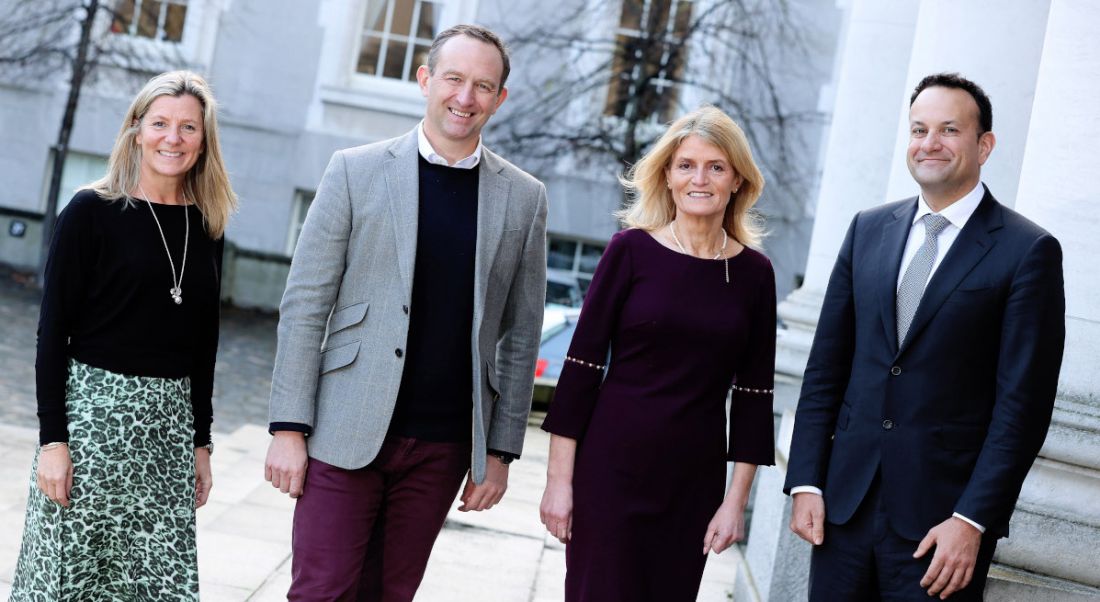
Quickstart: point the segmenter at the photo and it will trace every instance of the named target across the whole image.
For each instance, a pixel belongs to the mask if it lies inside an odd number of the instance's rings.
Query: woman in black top
[[[193,72],[177,71],[153,77],[133,100],[114,146],[106,175],[76,194],[59,217],[46,266],[36,365],[41,447],[36,455],[22,548],[13,583],[12,600],[198,600],[194,511],[205,503],[211,488],[211,397],[218,332],[222,236],[236,201],[222,160],[217,133],[215,101],[206,82]]]

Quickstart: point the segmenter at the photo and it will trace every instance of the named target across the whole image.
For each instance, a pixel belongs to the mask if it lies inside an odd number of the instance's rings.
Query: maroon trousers
[[[303,494],[297,500],[294,516],[292,543],[292,583],[287,599],[296,602],[411,602],[422,579],[435,540],[470,464],[470,444],[430,442],[400,437],[387,437],[376,459],[364,468],[349,471],[310,458]]]

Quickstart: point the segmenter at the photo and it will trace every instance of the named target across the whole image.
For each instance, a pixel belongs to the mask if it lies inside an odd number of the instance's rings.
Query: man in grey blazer
[[[294,516],[291,600],[411,600],[422,578],[431,549],[465,475],[461,510],[485,510],[499,502],[507,486],[508,463],[520,455],[528,416],[545,293],[545,188],[540,182],[481,146],[480,130],[507,97],[508,53],[497,35],[481,27],[461,25],[439,33],[416,77],[427,102],[425,119],[414,131],[395,139],[337,152],[328,166],[304,224],[281,306],[270,408],[272,439],[264,472],[272,485],[298,499]]]

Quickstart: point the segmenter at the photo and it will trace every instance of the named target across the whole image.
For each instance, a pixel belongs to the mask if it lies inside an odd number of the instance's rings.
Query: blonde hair
[[[753,160],[746,136],[738,125],[720,109],[707,105],[681,117],[672,123],[650,151],[619,180],[633,200],[628,206],[614,214],[627,226],[653,231],[665,226],[675,218],[676,210],[667,182],[666,172],[677,149],[688,136],[697,135],[722,150],[733,168],[743,181],[726,206],[723,226],[729,235],[746,246],[759,247],[764,234],[762,220],[752,208],[762,193],[765,184],[763,176]]]
[[[197,99],[203,110],[203,149],[196,162],[184,177],[184,197],[196,205],[203,215],[209,237],[216,240],[223,236],[230,217],[237,207],[237,198],[231,187],[221,154],[216,118],[217,106],[208,83],[196,73],[181,70],[163,73],[152,78],[135,97],[126,115],[110,156],[106,176],[82,188],[94,190],[105,199],[134,203],[130,194],[139,184],[141,172],[142,150],[136,139],[142,121],[153,102],[161,96],[179,97],[187,94]]]

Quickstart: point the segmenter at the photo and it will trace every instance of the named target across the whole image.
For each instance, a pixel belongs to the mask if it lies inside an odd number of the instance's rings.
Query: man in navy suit
[[[865,210],[854,217],[831,276],[805,374],[793,434],[785,491],[794,496],[790,529],[814,545],[810,578],[810,600],[927,600],[930,595],[957,600],[980,600],[997,539],[1008,535],[1009,520],[1024,480],[1044,441],[1053,410],[1065,334],[1061,246],[1048,232],[996,201],[980,180],[980,169],[994,148],[990,100],[978,85],[955,74],[935,74],[920,81],[911,98],[907,164],[921,195]]]

